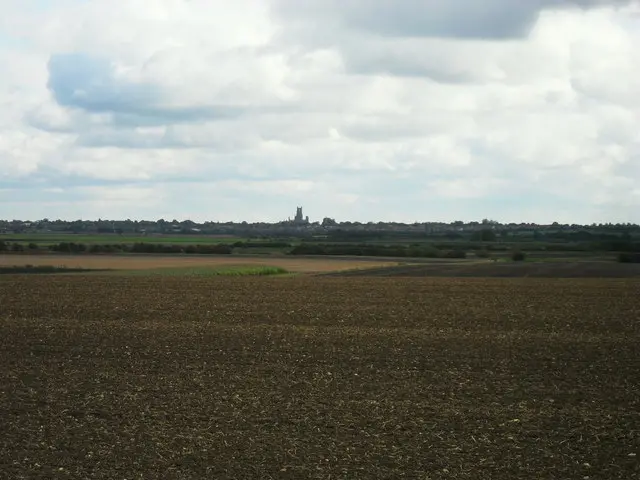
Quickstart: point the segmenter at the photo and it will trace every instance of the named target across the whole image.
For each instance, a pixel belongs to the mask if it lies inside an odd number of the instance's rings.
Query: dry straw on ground
[[[384,260],[320,258],[273,257],[264,256],[260,257],[246,256],[188,256],[178,255],[172,256],[148,255],[0,255],[0,266],[24,265],[29,264],[36,266],[46,265],[57,266],[64,266],[68,268],[131,270],[138,270],[164,268],[251,266],[272,266],[281,267],[291,272],[302,273],[309,273],[326,272],[350,269],[392,265],[397,263]]]

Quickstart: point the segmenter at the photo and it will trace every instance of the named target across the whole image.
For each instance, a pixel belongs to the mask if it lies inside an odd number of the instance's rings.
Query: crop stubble
[[[638,280],[272,278],[80,277],[13,276],[0,279],[0,478],[491,478],[632,478],[638,471],[640,373]]]
[[[346,258],[305,258],[290,256],[253,256],[231,255],[137,255],[133,254],[117,255],[94,255],[88,254],[74,255],[42,254],[26,255],[0,254],[0,266],[32,265],[37,266],[63,266],[68,268],[128,270],[145,270],[163,268],[171,268],[208,267],[217,268],[251,266],[268,266],[284,268],[291,272],[300,273],[308,273],[329,272],[395,265],[397,262],[386,260],[364,258],[360,259]]]

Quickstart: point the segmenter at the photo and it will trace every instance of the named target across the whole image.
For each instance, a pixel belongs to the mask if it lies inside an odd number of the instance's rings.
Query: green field
[[[215,267],[210,266],[166,267],[148,269],[131,270],[103,269],[71,268],[64,266],[42,265],[28,265],[0,266],[0,275],[21,274],[71,274],[108,273],[117,275],[150,276],[183,276],[187,277],[198,276],[227,276],[231,277],[244,276],[259,276],[292,275],[294,274],[281,267],[273,266],[237,266]]]
[[[603,245],[596,242],[578,244],[572,243],[552,243],[530,242],[517,243],[500,241],[491,242],[481,241],[431,241],[415,239],[410,243],[396,239],[340,242],[330,241],[317,242],[302,238],[282,237],[243,237],[227,235],[153,234],[147,235],[38,233],[0,235],[0,251],[10,253],[30,253],[39,254],[51,252],[74,254],[105,254],[124,253],[147,254],[183,254],[230,255],[247,256],[251,255],[274,256],[290,255],[295,256],[329,256],[448,259],[464,259],[523,260],[528,262],[605,261],[617,261],[621,252],[634,252],[633,244]],[[523,259],[513,257],[518,251],[526,254]]]
[[[0,242],[4,242],[9,243],[16,242],[25,244],[32,243],[39,245],[49,245],[67,242],[90,244],[122,244],[145,243],[168,244],[232,244],[238,242],[248,240],[243,238],[211,235],[143,235],[92,234],[85,235],[80,234],[0,234]]]

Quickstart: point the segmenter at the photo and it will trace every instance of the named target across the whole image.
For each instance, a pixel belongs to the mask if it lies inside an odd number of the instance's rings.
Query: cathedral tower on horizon
[[[304,225],[309,223],[309,219],[308,216],[306,217],[303,216],[303,212],[302,207],[297,207],[296,211],[296,215],[293,221],[294,223],[295,224],[300,225]]]

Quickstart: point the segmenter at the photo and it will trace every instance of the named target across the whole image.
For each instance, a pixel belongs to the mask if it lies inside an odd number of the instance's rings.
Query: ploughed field
[[[550,261],[532,262],[501,262],[481,261],[479,262],[437,263],[414,265],[384,266],[361,270],[328,272],[327,275],[344,276],[418,277],[471,277],[500,278],[504,277],[567,278],[640,278],[640,264],[632,264],[618,263],[611,261],[564,261],[558,262]]]
[[[631,479],[640,471],[640,280],[551,279],[347,278],[308,277],[264,278],[6,275],[0,279],[0,478],[85,478],[310,478],[314,479],[401,478],[419,479],[442,478],[584,478]]]

